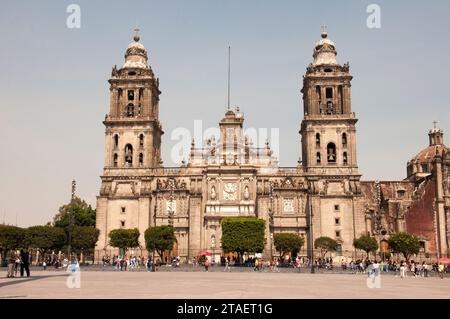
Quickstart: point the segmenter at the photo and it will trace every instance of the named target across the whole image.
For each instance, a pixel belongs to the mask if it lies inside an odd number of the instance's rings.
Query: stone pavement
[[[284,298],[288,299],[319,298],[374,298],[379,299],[390,298],[450,298],[450,278],[441,279],[436,277],[430,278],[407,278],[403,279],[390,275],[381,276],[381,288],[369,289],[366,284],[366,274],[325,274],[291,273],[234,272],[225,273],[216,269],[212,272],[145,272],[81,271],[81,288],[67,288],[66,283],[68,274],[63,271],[33,271],[31,278],[17,278],[9,279],[4,277],[0,279],[0,299],[7,298],[120,298],[161,298],[165,299],[176,298],[216,298],[233,299],[248,298],[252,299],[265,298]]]

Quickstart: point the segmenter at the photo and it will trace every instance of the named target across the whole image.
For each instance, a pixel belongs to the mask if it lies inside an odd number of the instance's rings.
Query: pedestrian
[[[445,269],[444,264],[440,263],[438,267],[438,270],[440,278],[443,279],[444,277],[444,271]]]
[[[208,258],[207,257],[204,263],[205,271],[206,272],[210,271],[209,270],[210,262]]]
[[[16,254],[16,257],[14,269],[14,277],[18,277],[18,274],[21,267],[21,262],[20,255],[18,254]]]
[[[9,255],[8,262],[7,274],[7,278],[13,278],[14,276],[14,269],[16,261],[17,255],[16,257],[16,252],[13,250],[12,249]]]
[[[229,255],[225,260],[225,267],[224,271],[227,272],[225,271],[231,272],[230,264],[230,260]]]
[[[47,265],[47,264],[45,260],[44,259],[42,266],[43,264],[43,269],[45,272]]]
[[[400,276],[401,278],[405,278],[406,274],[406,269],[405,265],[403,261],[401,261],[400,266]]]
[[[30,259],[29,253],[27,249],[22,249],[20,255],[21,265],[20,270],[20,274],[22,278],[25,270],[28,278],[30,275],[29,263]]]
[[[278,268],[279,262],[277,258],[275,258],[274,262],[274,266],[273,271],[279,272],[279,269]]]

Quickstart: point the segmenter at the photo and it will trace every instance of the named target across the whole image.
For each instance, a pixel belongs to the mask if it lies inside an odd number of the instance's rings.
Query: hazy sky
[[[0,220],[9,223],[27,226],[49,222],[59,207],[69,201],[71,180],[77,179],[78,194],[94,206],[104,162],[104,128],[102,121],[108,111],[109,95],[108,79],[113,65],[122,66],[125,49],[131,41],[135,24],[141,28],[141,41],[149,52],[149,62],[161,83],[160,117],[165,133],[163,140],[163,157],[165,165],[176,165],[170,162],[170,132],[177,127],[193,128],[194,120],[202,119],[205,127],[216,126],[224,113],[227,101],[227,46],[232,46],[232,74],[231,101],[244,112],[246,127],[280,128],[280,166],[294,166],[301,152],[299,130],[302,118],[301,81],[306,67],[312,60],[313,45],[320,37],[320,25],[328,24],[329,37],[336,42],[339,63],[350,62],[353,109],[357,116],[357,148],[359,167],[364,179],[399,180],[405,178],[407,161],[428,144],[427,133],[435,119],[449,136],[450,132],[449,92],[450,56],[450,1],[193,1],[73,1],[2,1],[0,13],[0,153]],[[381,6],[381,29],[368,29],[366,7],[373,2]],[[81,6],[81,29],[68,29],[66,8],[71,2]]]

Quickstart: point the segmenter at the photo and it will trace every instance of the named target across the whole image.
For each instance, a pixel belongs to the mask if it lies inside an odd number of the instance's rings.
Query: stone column
[[[441,161],[442,159],[440,155],[436,155],[434,163],[435,164],[436,184],[436,212],[437,216],[436,217],[437,221],[438,233],[438,243],[439,257],[447,255],[447,249],[446,226],[445,215],[443,193],[443,189],[442,166]]]

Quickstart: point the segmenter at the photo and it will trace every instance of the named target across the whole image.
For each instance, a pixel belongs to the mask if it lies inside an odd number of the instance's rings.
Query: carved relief
[[[224,184],[223,195],[223,199],[226,200],[236,200],[236,195],[237,187],[236,183],[233,183],[229,182]]]

